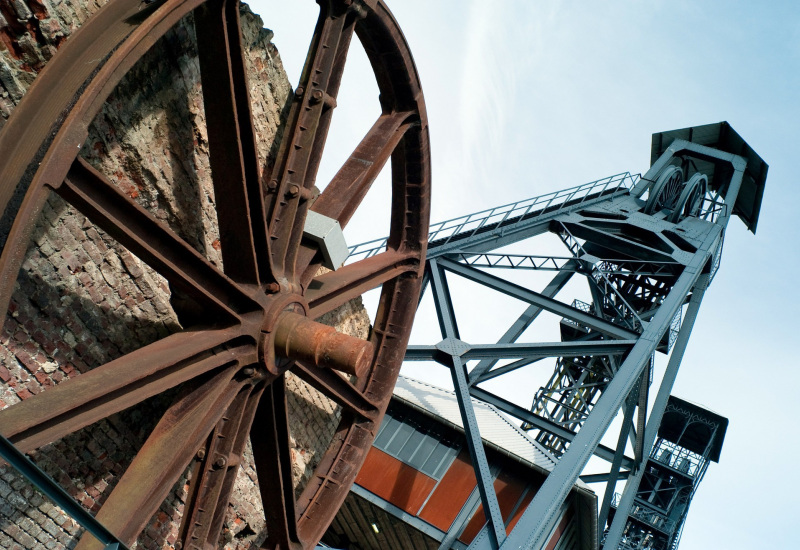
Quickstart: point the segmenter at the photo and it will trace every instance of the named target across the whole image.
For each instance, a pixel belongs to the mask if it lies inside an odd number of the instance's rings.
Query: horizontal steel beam
[[[523,358],[513,362],[494,369],[479,376],[473,384],[481,383],[526,366],[539,361],[545,358]],[[474,371],[470,371],[470,380],[472,380],[472,375]]]
[[[608,481],[610,476],[611,476],[611,472],[605,472],[607,473],[592,474],[588,474],[582,475],[578,478],[585,483],[603,483]],[[631,472],[630,470],[621,470],[617,476],[618,479],[627,479]]]
[[[629,351],[637,341],[634,340],[602,340],[598,341],[588,341],[533,343],[464,344],[466,350],[458,354],[463,361],[478,359],[504,359],[519,358],[534,359],[552,357],[580,357],[598,355],[620,355]],[[446,353],[436,346],[415,345],[407,347],[405,361],[417,361],[436,360]]]
[[[501,411],[535,427],[553,434],[560,438],[570,442],[576,437],[577,433],[563,427],[528,410],[487,391],[477,387],[471,387],[470,394],[474,397],[492,405]],[[598,457],[608,462],[612,462],[615,454],[614,450],[603,445],[598,445],[594,453]],[[635,464],[634,459],[625,456],[622,463],[625,468],[632,469]]]
[[[640,337],[638,333],[612,323],[591,314],[565,304],[557,300],[473,268],[444,258],[437,259],[440,266],[449,271],[465,278],[526,302],[540,306],[544,310],[574,321],[610,336],[624,340],[634,340]]]
[[[479,233],[467,230],[462,233],[473,233],[469,237],[461,239],[447,238],[445,243],[439,244],[435,236],[430,240],[431,245],[426,253],[428,258],[439,258],[446,254],[456,251],[472,254],[496,250],[504,246],[530,238],[548,231],[550,222],[559,216],[606,201],[618,196],[628,195],[630,191],[626,188],[621,187],[616,189],[597,194],[591,198],[584,198],[556,210],[546,210],[512,224],[498,224],[494,230],[489,228]]]
[[[508,343],[515,342],[539,316],[544,309],[536,305],[529,305],[525,310],[512,324],[500,338],[497,343]],[[563,288],[571,278],[574,273],[571,271],[563,271],[556,274],[546,287],[542,290],[541,294],[549,298],[555,297]],[[486,372],[491,370],[497,362],[496,360],[482,360],[472,369],[469,375],[469,381],[470,385],[475,385],[483,376]],[[578,262],[573,259],[569,265],[575,267]]]

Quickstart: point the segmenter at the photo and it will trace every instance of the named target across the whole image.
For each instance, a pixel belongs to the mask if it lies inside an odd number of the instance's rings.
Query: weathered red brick
[[[39,369],[39,365],[30,354],[27,350],[23,349],[17,349],[15,352],[15,356],[20,363],[31,373],[36,373]]]
[[[33,396],[34,394],[30,391],[27,389],[21,389],[17,391],[17,396],[24,400],[29,398]]]

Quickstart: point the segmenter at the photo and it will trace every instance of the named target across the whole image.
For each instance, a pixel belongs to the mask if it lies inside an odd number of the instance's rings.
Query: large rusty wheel
[[[0,429],[20,450],[30,451],[166,391],[175,391],[175,398],[98,513],[98,518],[123,541],[132,544],[193,458],[199,461],[186,504],[178,547],[199,549],[216,546],[241,453],[250,435],[267,521],[267,548],[309,548],[317,542],[342,503],[367,452],[389,400],[399,370],[417,302],[427,232],[430,176],[427,125],[422,93],[408,47],[390,12],[380,0],[319,0],[320,15],[273,169],[261,182],[242,50],[237,0],[167,0],[146,5],[139,0],[113,0],[71,36],[39,76],[0,134],[0,199],[4,245],[0,259],[0,306],[7,307],[38,215],[53,192],[165,278],[174,294],[190,304],[180,317],[183,330],[85,372],[0,412]],[[209,138],[209,149],[224,271],[216,267],[158,219],[117,188],[111,175],[102,174],[77,155],[92,121],[121,78],[165,32],[193,10]],[[317,198],[313,187],[349,46],[354,31],[370,59],[380,91],[381,115],[338,173]],[[308,209],[346,225],[389,158],[392,183],[391,226],[386,252],[320,275],[321,254],[301,238]],[[334,438],[300,497],[295,498],[292,483],[284,381],[288,369],[337,403],[344,412]],[[383,286],[369,341],[337,333],[313,320],[371,289]],[[77,548],[98,548],[97,542],[86,535]]]

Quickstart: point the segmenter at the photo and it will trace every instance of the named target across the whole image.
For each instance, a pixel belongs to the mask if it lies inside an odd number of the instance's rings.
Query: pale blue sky
[[[793,282],[798,266],[798,188],[793,175],[800,91],[800,4],[789,1],[766,2],[681,0],[637,2],[396,0],[388,2],[406,36],[416,60],[425,93],[431,130],[434,185],[433,222],[567,187],[623,171],[644,172],[648,168],[651,133],[725,120],[771,165],[756,237],[736,218],[729,227],[720,271],[706,297],[673,393],[702,404],[731,419],[720,463],[711,467],[693,503],[680,549],[798,549],[796,530],[800,510],[789,486],[800,447],[794,414],[799,400],[794,382],[794,330],[800,304]],[[328,161],[322,167],[321,178],[333,171],[376,116],[377,97],[361,53],[354,46],[339,101]],[[306,46],[314,21],[300,28],[283,22],[303,14],[287,13],[286,1],[252,5],[276,33],[274,41],[283,54],[292,82],[296,86],[302,56],[291,51]],[[366,220],[347,231],[351,243],[383,235]],[[290,9],[314,14],[314,4],[310,0]]]

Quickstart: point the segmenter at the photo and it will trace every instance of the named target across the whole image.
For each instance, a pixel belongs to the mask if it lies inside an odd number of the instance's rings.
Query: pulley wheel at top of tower
[[[644,209],[644,213],[651,215],[663,209],[673,210],[683,188],[683,175],[681,169],[676,166],[668,166],[660,173],[655,182],[650,189],[648,199]]]
[[[678,223],[683,219],[690,216],[697,217],[701,215],[703,201],[708,191],[708,177],[701,173],[695,173],[688,181],[684,182],[683,172],[679,166],[671,165],[664,168],[650,187],[648,196],[643,212],[651,215],[663,210],[669,211],[666,218],[670,223]]]

